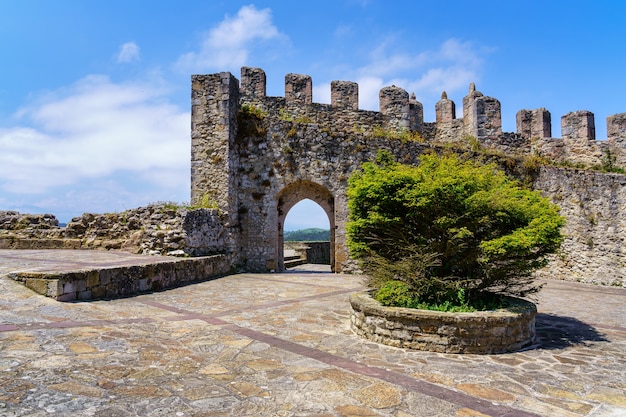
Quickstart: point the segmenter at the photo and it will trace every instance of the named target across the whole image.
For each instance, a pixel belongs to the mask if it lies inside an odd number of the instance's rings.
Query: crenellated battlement
[[[423,104],[418,101],[414,95],[397,86],[389,86],[381,89],[379,95],[379,113],[359,109],[359,85],[350,81],[335,81],[331,82],[331,105],[312,103],[312,79],[309,75],[289,74],[285,75],[285,97],[267,97],[266,92],[266,73],[260,68],[242,67],[240,90],[242,103],[259,105],[263,108],[283,106],[298,114],[306,114],[316,122],[335,117],[356,122],[362,131],[371,132],[375,125],[386,130],[417,132],[428,142],[441,143],[466,142],[470,136],[485,148],[493,148],[508,153],[541,155],[552,161],[590,167],[602,165],[608,153],[616,166],[626,167],[626,112],[607,117],[608,140],[596,140],[594,114],[584,110],[569,113],[561,117],[561,137],[552,137],[551,113],[544,108],[519,111],[516,116],[516,132],[502,132],[501,104],[497,99],[483,95],[472,82],[467,95],[462,100],[462,118],[456,118],[456,104],[443,92],[441,98],[435,105],[435,122],[424,122]],[[322,108],[324,115],[318,120],[314,110]],[[350,117],[345,116],[352,111]]]

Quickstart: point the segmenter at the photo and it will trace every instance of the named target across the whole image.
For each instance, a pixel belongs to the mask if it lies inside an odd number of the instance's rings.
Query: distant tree
[[[521,188],[517,182],[507,177],[493,165],[484,165],[471,161],[463,161],[456,155],[439,156],[432,154],[421,155],[419,166],[409,166],[396,163],[389,152],[380,152],[375,161],[366,163],[349,179],[348,204],[350,215],[347,227],[348,243],[352,255],[360,261],[369,278],[369,284],[394,303],[408,305],[416,301],[435,304],[479,302],[492,294],[522,296],[536,291],[541,287],[534,284],[531,273],[547,263],[546,256],[555,252],[563,240],[560,230],[565,220],[559,214],[559,208],[537,192]]]
[[[289,231],[284,233],[284,241],[300,241],[305,242],[326,241],[330,240],[330,229],[308,228],[294,231]]]

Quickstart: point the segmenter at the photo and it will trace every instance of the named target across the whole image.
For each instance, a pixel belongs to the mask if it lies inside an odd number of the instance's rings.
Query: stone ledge
[[[384,307],[365,292],[351,295],[350,302],[352,307],[351,326],[355,333],[372,341],[396,347],[447,353],[495,354],[515,351],[534,344],[536,338],[535,325],[536,306],[532,303],[521,299],[512,299],[512,306],[506,309],[468,313],[452,313],[393,307]]]
[[[41,249],[81,249],[81,242],[79,239],[57,238],[27,238],[10,233],[6,234],[0,230],[0,249],[34,249],[32,250]]]
[[[37,293],[53,298],[59,301],[69,301],[124,297],[144,292],[164,289],[173,287],[183,284],[228,274],[231,266],[229,257],[225,255],[215,255],[213,256],[179,259],[142,264],[64,272],[17,272],[9,273],[8,277],[23,284]]]

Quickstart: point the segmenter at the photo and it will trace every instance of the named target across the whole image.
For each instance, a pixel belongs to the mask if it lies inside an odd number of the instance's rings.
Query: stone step
[[[303,258],[299,256],[295,255],[293,256],[286,256],[284,259],[284,264],[285,268],[289,268],[304,264],[307,262],[306,258]]]

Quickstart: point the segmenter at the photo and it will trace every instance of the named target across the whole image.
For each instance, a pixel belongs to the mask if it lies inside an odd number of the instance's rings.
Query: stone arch
[[[277,225],[276,229],[277,237],[276,241],[277,267],[277,271],[284,271],[284,255],[283,251],[284,239],[284,223],[288,213],[297,203],[305,199],[311,200],[319,205],[328,216],[330,229],[330,257],[331,271],[335,271],[335,200],[333,194],[325,187],[311,181],[305,180],[299,180],[284,187],[277,195]]]

